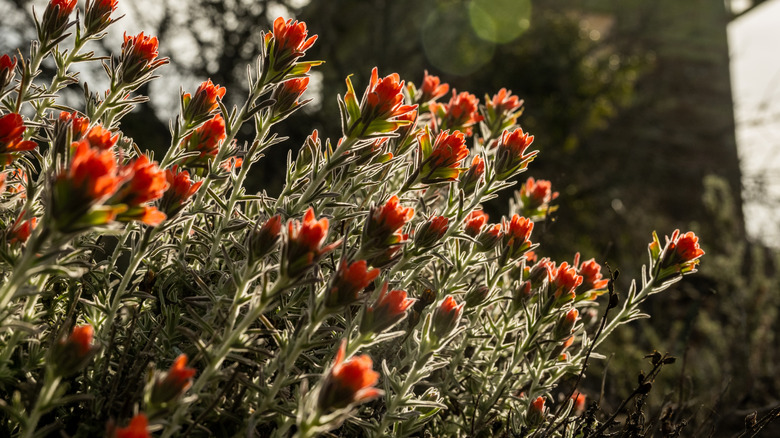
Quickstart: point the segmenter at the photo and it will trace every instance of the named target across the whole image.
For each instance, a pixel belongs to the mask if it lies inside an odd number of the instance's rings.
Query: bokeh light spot
[[[483,40],[501,44],[514,40],[527,30],[530,26],[531,4],[530,0],[473,0],[469,3],[468,10],[471,25],[475,33]]]
[[[455,75],[467,75],[476,71],[490,61],[495,51],[495,44],[477,37],[471,26],[467,8],[458,3],[441,4],[427,16],[422,29],[422,42],[428,60],[437,68],[447,73]]]

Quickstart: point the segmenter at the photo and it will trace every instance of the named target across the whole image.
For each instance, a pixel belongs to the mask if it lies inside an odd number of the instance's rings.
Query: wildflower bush
[[[639,304],[695,270],[703,253],[694,234],[675,231],[662,242],[653,233],[647,269],[628,291],[618,294],[596,260],[550,261],[533,241],[533,227],[557,209],[550,181],[518,178],[534,159],[533,137],[518,127],[523,102],[504,89],[480,103],[474,95],[454,91],[446,104],[449,86],[426,73],[419,87],[373,69],[366,90],[359,94],[349,77],[340,104],[342,138],[322,139],[315,130],[287,161],[285,186],[279,196],[246,193],[243,184],[265,150],[285,140],[274,134],[274,126],[306,103],[307,73],[322,62],[305,60],[305,52],[316,40],[302,22],[277,19],[247,77],[250,91],[240,108],[223,105],[226,90],[208,80],[180,98],[180,113],[171,123],[171,145],[159,161],[121,129],[122,117],[149,99],[138,92],[168,61],[157,52],[158,40],[149,34],[127,35],[117,53],[103,59],[86,50],[115,20],[116,0],[89,0],[78,14],[76,0],[52,0],[36,23],[38,36],[27,56],[0,57],[0,157],[2,189],[0,197],[0,387],[3,434],[29,437],[55,434],[116,437],[257,435],[310,437],[329,432],[341,436],[491,436],[499,434],[571,435],[576,429],[598,434],[610,430],[614,419],[583,414],[587,400],[576,388],[596,347],[618,326],[643,316]],[[93,93],[72,68],[87,61],[101,63],[109,80],[109,89]],[[522,180],[505,217],[492,222],[480,205]],[[65,107],[57,92],[79,84],[86,98],[79,108]],[[674,359],[653,354],[653,371],[640,378],[637,394],[646,393],[660,367]],[[241,144],[235,137],[244,124],[254,124],[254,140]],[[44,80],[41,67],[52,66],[54,75]]]

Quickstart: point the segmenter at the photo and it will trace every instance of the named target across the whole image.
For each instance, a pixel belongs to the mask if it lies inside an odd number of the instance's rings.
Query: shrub
[[[305,437],[330,432],[345,436],[430,435],[560,434],[570,423],[602,432],[612,425],[581,416],[586,398],[575,390],[594,348],[619,325],[643,317],[638,304],[695,270],[702,253],[694,234],[676,231],[663,243],[653,234],[647,269],[621,300],[596,260],[557,263],[542,257],[532,229],[557,208],[550,182],[528,178],[515,194],[510,216],[491,223],[479,205],[514,184],[534,159],[533,137],[517,126],[523,102],[504,89],[480,105],[475,95],[454,92],[446,104],[447,85],[426,73],[419,89],[393,74],[381,78],[375,68],[360,99],[349,77],[340,104],[343,136],[333,143],[314,132],[286,164],[286,183],[279,197],[246,193],[242,185],[267,148],[283,141],[272,128],[306,103],[307,73],[322,62],[302,60],[315,39],[301,22],[277,19],[249,76],[250,92],[241,106],[229,108],[221,102],[227,90],[207,80],[192,94],[182,93],[179,116],[171,122],[171,145],[159,162],[119,128],[123,116],[149,99],[138,92],[168,61],[157,52],[157,38],[147,35],[126,36],[118,54],[102,60],[83,48],[114,23],[115,0],[89,0],[82,21],[74,20],[76,0],[52,0],[37,23],[38,36],[27,59],[1,57],[0,160],[3,166],[0,313],[0,378],[5,433],[31,437],[54,433],[116,436],[249,434]],[[86,93],[82,108],[65,107],[57,98],[58,91],[80,81],[71,67],[82,62],[102,62],[111,86],[101,94]],[[646,392],[660,366],[672,360],[658,355],[638,390]],[[243,124],[254,124],[255,138],[241,145],[234,138]],[[556,397],[566,376],[579,376],[563,400]],[[52,61],[56,71],[48,84],[41,79],[41,64]]]

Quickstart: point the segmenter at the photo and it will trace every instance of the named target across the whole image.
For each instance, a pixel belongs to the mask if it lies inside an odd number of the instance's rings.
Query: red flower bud
[[[404,101],[403,91],[404,83],[396,72],[380,80],[376,66],[372,71],[369,85],[359,106],[355,92],[350,78],[346,80],[348,90],[344,98],[347,120],[347,134],[355,134],[361,138],[378,134],[387,134],[395,131],[401,127],[411,124],[411,120],[404,116],[416,109],[417,105],[403,105]]]
[[[541,396],[535,399],[529,406],[528,411],[526,415],[526,425],[531,428],[536,428],[545,421],[546,417],[545,397]]]
[[[64,123],[70,122],[71,126],[71,136],[73,142],[77,142],[83,138],[87,133],[91,121],[86,117],[81,117],[78,112],[72,112],[74,113],[61,112],[59,116],[59,120]],[[94,137],[89,140],[91,146],[96,147],[100,147],[100,145],[93,143],[93,141],[97,142],[98,138]],[[97,137],[99,133],[96,129],[104,130],[101,126],[97,125],[92,129],[96,131],[92,134]],[[113,138],[113,143],[109,146],[100,149],[110,149],[116,141],[118,135]],[[99,139],[104,141],[104,136],[100,135]],[[106,131],[110,140],[111,137],[110,132]]]
[[[17,62],[16,57],[11,58],[9,55],[5,54],[0,58],[0,94],[11,83],[15,75],[15,69]]]
[[[10,113],[0,117],[0,167],[4,166],[10,163],[24,152],[34,149],[37,145],[34,141],[23,140],[23,136],[25,131],[25,126],[21,115],[14,113]]]
[[[157,378],[152,388],[151,397],[151,403],[156,404],[166,403],[176,398],[188,389],[192,383],[192,378],[196,373],[195,369],[186,366],[188,358],[186,354],[181,354],[176,359],[168,371],[163,378]]]
[[[378,382],[379,374],[372,370],[373,363],[368,355],[356,356],[344,362],[345,356],[346,343],[342,343],[332,366],[325,378],[318,397],[318,411],[325,413],[340,409],[348,408],[354,405],[374,399],[383,395],[382,391],[373,386]]]
[[[349,264],[345,261],[342,262],[339,268],[335,273],[330,287],[325,296],[325,306],[331,309],[338,309],[353,303],[359,299],[358,294],[370,284],[380,273],[380,269],[368,269],[366,261],[362,260]]]
[[[68,20],[77,4],[77,0],[51,0],[45,9],[39,30],[39,40],[43,43],[45,47],[51,44],[56,44],[57,40],[61,38],[69,24]]]
[[[275,215],[267,220],[260,228],[254,230],[250,233],[249,244],[250,252],[255,260],[260,260],[271,252],[279,240],[282,226],[282,220],[280,215]]]
[[[505,180],[510,178],[527,167],[528,163],[534,158],[538,151],[534,151],[526,154],[525,151],[533,141],[533,136],[524,132],[519,128],[512,132],[504,131],[496,155],[496,177],[500,180]]]
[[[410,207],[405,208],[401,205],[398,196],[392,196],[383,206],[372,208],[367,219],[363,235],[363,245],[383,250],[389,245],[398,243],[403,240],[399,231],[414,216],[414,209]]]
[[[420,146],[422,155],[422,162],[419,170],[418,181],[424,184],[431,184],[457,180],[460,172],[461,161],[468,156],[469,152],[465,144],[465,138],[463,132],[455,131],[451,134],[447,131],[441,131],[431,146],[430,133],[426,132],[419,137]]]
[[[474,210],[468,214],[464,220],[465,228],[465,233],[471,237],[476,238],[479,234],[486,223],[488,219],[488,215],[481,210]]]
[[[27,241],[37,224],[37,219],[35,216],[23,221],[22,220],[26,213],[22,211],[14,222],[9,231],[9,243],[13,244],[16,243],[23,243]]]
[[[532,243],[529,238],[533,229],[534,223],[529,219],[515,214],[510,221],[502,220],[504,234],[503,239],[504,251],[503,256],[505,260],[516,259],[522,256],[532,245]]]
[[[128,36],[124,33],[124,41],[121,48],[119,75],[119,81],[127,85],[135,84],[145,79],[157,68],[168,62],[167,58],[157,59],[158,53],[158,37],[146,36],[142,32],[135,36]]]
[[[321,249],[321,246],[327,236],[329,223],[327,218],[315,220],[313,208],[309,208],[304,215],[302,223],[295,220],[288,222],[287,240],[283,257],[283,272],[290,278],[297,277],[313,266],[320,256],[338,246],[341,242],[336,242]]]
[[[88,0],[86,6],[86,12],[84,22],[86,30],[88,35],[93,35],[103,31],[111,24],[112,20],[109,16],[116,10],[117,6],[118,0]]]
[[[308,33],[307,27],[304,22],[294,21],[290,19],[286,21],[279,16],[273,23],[273,31],[265,35],[265,40],[269,59],[266,62],[271,73],[271,78],[275,78],[278,73],[283,73],[293,66],[298,58],[304,55],[306,51],[313,45],[317,38],[317,34],[307,39]],[[306,73],[307,69],[301,73]]]
[[[400,290],[394,290],[387,294],[388,285],[385,281],[376,303],[367,307],[360,324],[360,332],[364,334],[371,333],[380,333],[400,322],[406,316],[406,312],[417,300],[407,298],[407,292]]]
[[[76,326],[68,337],[58,342],[51,351],[48,361],[54,368],[56,374],[60,376],[68,376],[83,369],[87,363],[98,350],[93,344],[93,337],[94,331],[91,325],[84,325],[82,326]]]
[[[271,108],[272,118],[275,122],[284,119],[302,104],[298,100],[306,90],[309,83],[309,77],[288,80],[277,85],[271,97],[275,102]]]
[[[556,339],[562,339],[566,337],[570,337],[573,329],[576,323],[579,318],[579,311],[575,309],[571,309],[559,319],[554,329],[553,334]]]
[[[583,283],[583,277],[577,274],[575,267],[570,267],[567,262],[563,262],[557,269],[553,267],[552,270],[552,275],[550,283],[554,298],[562,303],[575,299],[575,289]]]
[[[123,211],[125,207],[117,209],[110,206],[93,207],[103,202],[115,193],[124,179],[118,175],[118,167],[113,153],[109,150],[101,150],[91,147],[85,139],[76,143],[68,168],[59,171],[51,194],[52,198],[50,212],[55,228],[65,232],[73,232],[96,225],[104,225],[112,221],[118,211]]]
[[[115,438],[151,438],[151,436],[147,430],[148,424],[148,420],[145,414],[139,413],[132,418],[129,425],[124,428],[119,428],[115,430],[114,435]]]
[[[439,340],[444,338],[450,334],[456,329],[464,307],[465,303],[458,305],[456,301],[451,295],[447,295],[439,307],[434,310],[432,318],[431,333]]]
[[[215,84],[209,79],[199,86],[193,98],[188,94],[183,95],[184,105],[183,118],[185,122],[184,125],[188,126],[192,123],[207,116],[218,108],[218,100],[224,97],[226,89]]]
[[[504,236],[504,233],[501,224],[495,224],[482,231],[479,235],[477,239],[479,244],[478,249],[483,252],[489,251],[496,247],[501,240]]]
[[[112,136],[112,132],[99,125],[95,125],[87,131],[85,138],[91,146],[103,150],[107,150],[113,148],[117,141],[119,136],[119,133]],[[77,120],[74,118],[74,123],[73,128],[75,133],[77,128],[82,129],[81,125],[85,120]],[[88,118],[85,123],[89,123]],[[76,141],[75,136],[74,137],[74,141]]]
[[[184,139],[183,144],[184,149],[189,152],[200,152],[199,156],[187,158],[182,165],[189,166],[196,165],[205,166],[208,159],[217,156],[220,145],[226,137],[226,133],[225,122],[221,115],[217,114]]]
[[[150,162],[144,154],[121,169],[120,174],[126,182],[119,189],[109,202],[113,204],[123,204],[127,205],[129,209],[154,200],[161,198],[169,186],[167,181],[165,172],[158,167],[156,162]],[[124,213],[117,219],[122,220],[136,219],[132,217],[123,217],[128,213]]]
[[[665,246],[662,251],[657,236],[653,233],[653,240],[649,248],[654,267],[654,275],[658,280],[663,280],[676,274],[686,274],[695,272],[701,256],[704,255],[704,251],[699,247],[698,238],[692,231],[681,235],[679,230],[675,230],[671,237],[667,237]]]
[[[415,246],[420,249],[429,248],[436,244],[446,233],[448,229],[449,218],[442,216],[436,216],[431,218],[422,225],[415,236]]]
[[[178,166],[174,166],[170,169],[165,169],[165,176],[168,184],[168,188],[163,195],[160,202],[160,210],[165,213],[168,218],[172,218],[182,210],[203,183],[202,181],[194,182],[190,179],[189,171],[178,171]]]
[[[432,110],[440,120],[439,127],[442,130],[455,130],[465,132],[467,136],[472,136],[472,127],[484,118],[478,113],[479,99],[475,96],[467,92],[458,93],[453,89],[453,95],[448,104],[431,105]]]
[[[477,184],[484,174],[485,170],[485,163],[480,156],[475,156],[472,161],[472,164],[460,179],[460,188],[468,195],[473,193]]]
[[[445,83],[440,83],[440,77],[429,75],[426,69],[420,90],[420,92],[416,97],[416,102],[421,104],[435,100],[447,94],[449,90],[449,85]]]
[[[576,295],[580,296],[590,292],[586,299],[593,299],[605,291],[610,279],[602,279],[601,266],[593,258],[579,264],[580,254],[576,253],[573,266],[577,269],[577,274],[583,277],[583,282],[575,291]]]

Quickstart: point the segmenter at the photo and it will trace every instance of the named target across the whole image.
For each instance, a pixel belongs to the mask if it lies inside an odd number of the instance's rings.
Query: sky
[[[777,218],[780,209],[780,138],[780,0],[771,0],[731,22],[728,28],[731,64],[731,76],[738,148],[743,179],[745,203],[744,210],[748,235],[775,246],[780,246],[780,222]]]

